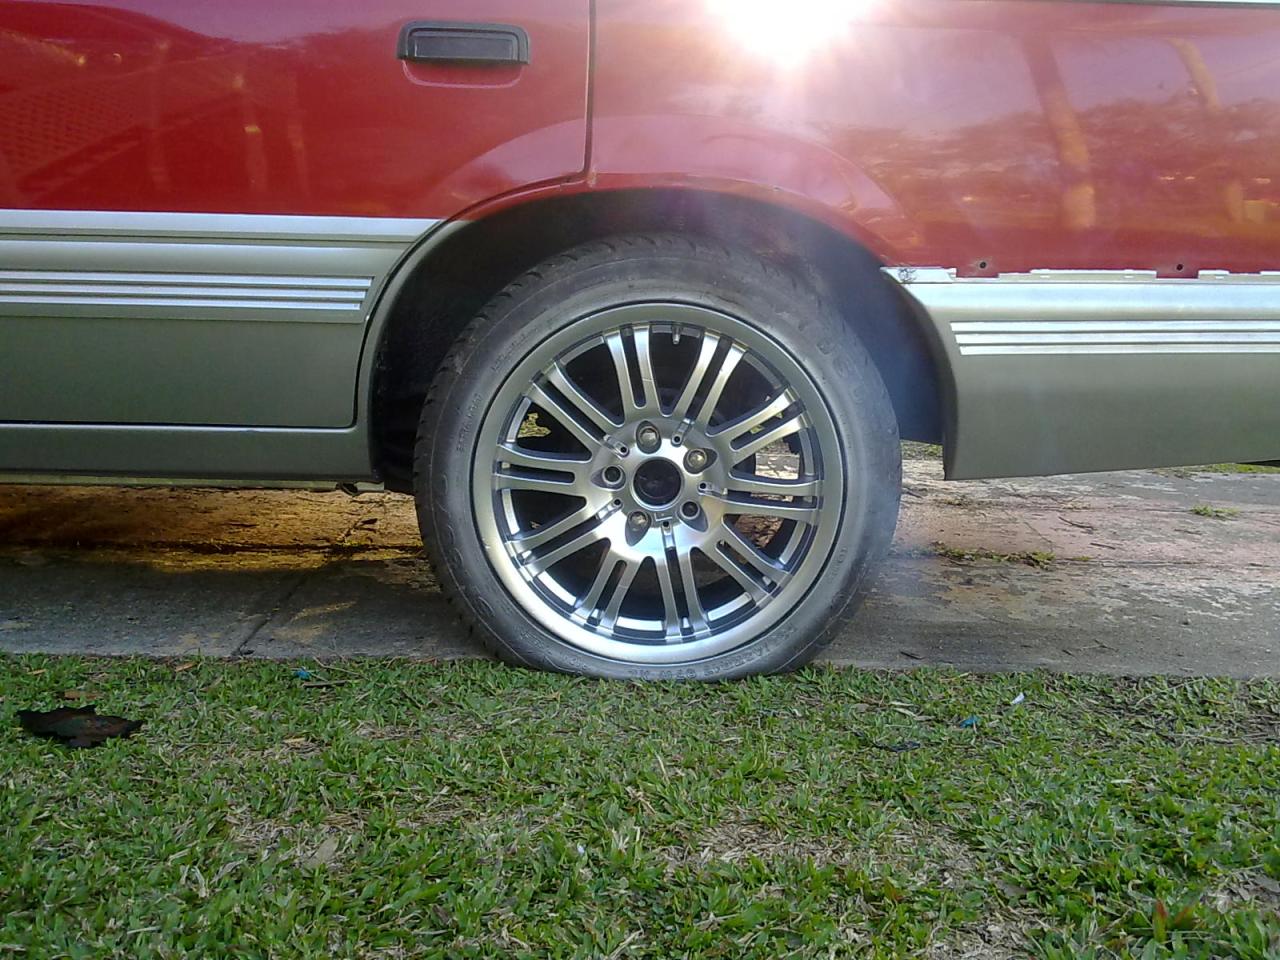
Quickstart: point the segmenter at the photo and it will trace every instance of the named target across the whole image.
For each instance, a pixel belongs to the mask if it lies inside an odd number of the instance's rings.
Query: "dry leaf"
[[[329,836],[317,847],[313,853],[302,861],[302,866],[311,868],[329,866],[336,858],[342,842],[335,836]]]
[[[63,707],[47,712],[19,710],[17,716],[19,723],[27,732],[37,736],[61,739],[73,748],[86,748],[96,746],[108,739],[119,737],[127,737],[141,727],[142,722],[115,716],[98,716],[92,704],[84,707]]]

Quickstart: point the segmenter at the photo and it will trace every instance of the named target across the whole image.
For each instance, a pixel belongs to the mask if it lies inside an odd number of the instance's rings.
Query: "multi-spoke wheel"
[[[558,259],[513,285],[473,324],[433,389],[421,427],[417,488],[424,537],[446,586],[499,652],[517,662],[604,675],[722,677],[795,666],[814,655],[856,596],[870,560],[885,547],[897,511],[897,434],[882,383],[854,336],[803,285],[747,254],[668,236],[596,244]]]

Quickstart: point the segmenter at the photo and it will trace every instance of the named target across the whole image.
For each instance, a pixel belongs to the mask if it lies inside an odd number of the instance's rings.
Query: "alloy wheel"
[[[566,325],[531,348],[492,401],[474,451],[471,490],[479,532],[494,571],[528,614],[563,641],[597,655],[627,662],[656,664],[694,661],[738,647],[778,624],[816,582],[830,554],[844,504],[845,483],[836,431],[826,403],[796,358],[755,325],[716,310],[680,303],[647,303],[609,309]]]

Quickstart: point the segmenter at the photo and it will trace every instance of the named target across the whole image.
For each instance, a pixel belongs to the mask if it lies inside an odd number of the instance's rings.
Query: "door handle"
[[[491,23],[467,23],[447,21],[416,21],[405,24],[400,34],[397,54],[399,59],[414,62],[439,62],[482,65],[501,64],[527,64],[529,60],[529,39],[526,31],[519,26]]]

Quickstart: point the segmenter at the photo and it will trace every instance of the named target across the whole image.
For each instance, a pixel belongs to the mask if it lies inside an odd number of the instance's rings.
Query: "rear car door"
[[[354,422],[358,361],[370,312],[389,273],[422,235],[476,203],[537,182],[573,176],[585,165],[589,0],[374,0],[370,2],[111,0],[76,4],[22,0],[0,3],[0,423],[210,425],[341,428]],[[0,466],[39,470],[35,462]]]

